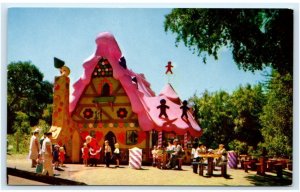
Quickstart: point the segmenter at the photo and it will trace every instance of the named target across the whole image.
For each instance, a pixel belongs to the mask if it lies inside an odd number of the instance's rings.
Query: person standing
[[[53,159],[54,167],[57,171],[59,164],[59,148],[60,146],[59,145],[55,145],[54,147],[53,154]]]
[[[100,158],[100,154],[101,148],[98,144],[97,140],[89,135],[87,136],[86,137],[86,142],[87,146],[89,149],[89,154],[90,166],[94,166],[93,165],[97,167],[97,163]]]
[[[153,147],[153,150],[151,151],[153,160],[152,164],[155,168],[156,165],[157,157],[157,148],[155,144]]]
[[[34,168],[35,168],[37,163],[36,160],[38,159],[40,150],[40,146],[38,140],[39,129],[35,129],[31,138],[30,142],[29,153],[29,157],[32,161],[31,167]]]
[[[200,158],[199,154],[200,150],[200,145],[199,145],[196,143],[194,143],[191,153],[192,154],[193,162],[199,162]]]
[[[105,159],[106,167],[109,167],[110,162],[111,158],[112,151],[111,150],[111,146],[110,148],[108,140],[105,140],[105,152],[104,150],[105,154]]]
[[[42,174],[45,175],[48,173],[49,176],[53,176],[54,175],[53,172],[52,159],[53,161],[52,148],[52,144],[51,140],[52,136],[52,132],[47,132],[46,135],[46,137],[43,142],[42,149],[42,154],[44,162],[44,166],[43,169]]]
[[[84,143],[82,149],[81,147],[82,154],[83,164],[87,167],[88,166],[89,154],[89,148],[88,148],[86,143]]]
[[[46,132],[44,132],[44,134],[39,141],[40,147],[41,149],[42,147],[43,142],[46,137]]]
[[[115,143],[115,147],[114,154],[116,161],[116,167],[119,167],[119,163],[120,159],[121,159],[120,154],[119,144],[117,143]]]
[[[63,146],[62,145],[59,149],[59,158],[60,166],[63,167],[64,166],[65,156],[65,150]]]

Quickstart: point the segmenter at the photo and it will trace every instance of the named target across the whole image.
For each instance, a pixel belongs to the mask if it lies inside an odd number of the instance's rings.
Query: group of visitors
[[[224,144],[219,144],[219,145],[218,149],[215,150],[211,149],[207,149],[205,145],[202,143],[198,143],[200,144],[195,143],[192,148],[191,153],[193,161],[194,162],[198,162],[204,159],[201,156],[201,154],[207,154],[205,153],[212,154],[217,154],[221,155],[221,157],[216,159],[215,161],[216,165],[218,165],[222,163],[227,161],[227,152],[225,148],[224,149]]]
[[[97,163],[100,158],[100,153],[102,149],[101,148],[98,144],[95,138],[91,137],[92,136],[87,136],[86,138],[86,142],[84,143],[82,148],[81,148],[83,163],[86,166],[90,165],[91,166],[97,166]],[[113,159],[114,160],[116,161],[116,166],[114,167],[119,167],[120,159],[121,159],[119,145],[120,144],[116,143],[114,145],[115,148],[113,152],[112,150],[108,140],[105,140],[104,143],[104,155],[105,163],[106,167],[109,167]]]
[[[57,145],[53,146],[51,141],[52,137],[52,132],[48,132],[44,133],[44,135],[39,141],[39,135],[40,131],[37,127],[33,132],[32,136],[30,140],[29,155],[29,159],[31,159],[31,166],[32,168],[36,168],[36,172],[45,175],[53,176],[53,168],[58,169],[58,165],[63,166],[63,164],[65,160],[65,151],[64,147]],[[54,163],[54,167],[53,166]]]
[[[165,149],[168,155],[168,163],[166,164],[166,168],[169,169],[175,169],[178,158],[180,158],[183,153],[183,149],[178,140],[179,139],[174,139],[172,143],[171,139],[168,143],[168,145]],[[163,149],[159,146],[154,146],[152,152],[153,162],[153,166],[156,166],[157,163],[159,158],[162,158],[163,153]]]

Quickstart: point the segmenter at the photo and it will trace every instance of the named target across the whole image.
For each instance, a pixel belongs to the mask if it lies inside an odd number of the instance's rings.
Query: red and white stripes
[[[129,167],[133,168],[134,169],[141,169],[142,159],[142,149],[140,149],[136,147],[135,147],[131,149],[129,149]]]
[[[184,149],[187,149],[187,145],[188,139],[187,133],[185,133],[184,136]]]
[[[162,147],[162,131],[159,131],[158,134],[158,146]]]
[[[237,154],[233,151],[228,151],[227,155],[228,153],[228,165],[231,169],[232,168],[236,169],[237,167]]]

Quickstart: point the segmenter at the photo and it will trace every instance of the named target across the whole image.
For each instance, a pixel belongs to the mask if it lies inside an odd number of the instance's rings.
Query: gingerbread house
[[[182,111],[180,108],[182,102],[169,82],[157,96],[151,89],[149,83],[143,74],[139,74],[134,72],[127,67],[126,61],[113,35],[107,32],[98,34],[96,41],[97,46],[94,54],[83,63],[83,74],[77,82],[73,85],[74,91],[69,100],[69,87],[70,81],[68,76],[69,72],[63,71],[61,76],[55,77],[53,107],[53,117],[51,130],[53,133],[53,142],[65,146],[68,160],[75,163],[81,161],[81,148],[85,140],[86,136],[90,135],[95,138],[101,147],[106,139],[114,149],[114,143],[119,143],[122,154],[121,155],[123,161],[128,161],[128,149],[135,147],[143,149],[143,161],[149,161],[150,156],[150,150],[153,145],[164,145],[164,141],[171,138],[179,138],[185,147],[192,138],[201,136],[201,129],[189,111],[187,114],[189,118],[181,118]],[[157,107],[163,98],[170,108],[167,110],[168,118],[159,117],[160,110]]]

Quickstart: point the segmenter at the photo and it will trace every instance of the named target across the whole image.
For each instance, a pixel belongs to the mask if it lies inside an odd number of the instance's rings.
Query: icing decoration
[[[157,106],[157,109],[160,109],[160,113],[159,116],[160,119],[163,114],[165,118],[168,118],[168,116],[166,112],[166,108],[167,109],[171,108],[167,105],[166,104],[166,100],[165,99],[161,99],[160,102],[161,105]]]
[[[119,64],[125,69],[127,69],[126,61],[124,56],[122,56],[119,60]]]
[[[186,117],[184,118],[188,119],[187,110],[188,112],[189,108],[187,105],[189,103],[185,100],[184,100],[181,107],[179,108],[182,109],[182,113],[181,118]]]
[[[93,117],[94,111],[93,113],[92,109],[88,108],[86,108],[83,113],[84,118],[89,119]]]
[[[117,116],[122,119],[125,119],[123,118],[127,117],[128,111],[127,112],[126,108],[119,108],[119,110],[117,112]]]

